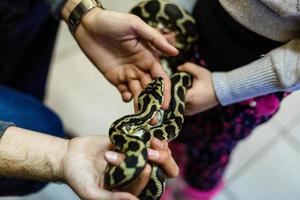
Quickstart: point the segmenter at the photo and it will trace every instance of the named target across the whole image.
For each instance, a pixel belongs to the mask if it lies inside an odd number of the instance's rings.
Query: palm
[[[122,95],[123,100],[127,101],[131,100],[132,96],[137,97],[139,93],[154,77],[161,76],[165,79],[165,100],[163,108],[167,108],[169,103],[170,95],[170,82],[166,74],[160,64],[157,54],[158,49],[163,52],[170,55],[176,55],[177,51],[166,41],[164,37],[155,30],[148,26],[140,19],[132,15],[117,13],[109,11],[101,11],[94,9],[83,19],[83,23],[77,28],[76,37],[80,46],[89,58],[112,84],[116,86]]]
[[[65,178],[68,183],[77,194],[81,195],[80,197],[84,199],[92,199],[91,196],[93,196],[94,191],[99,191],[103,186],[103,174],[106,163],[104,159],[104,152],[109,149],[108,141],[105,137],[101,138],[97,137],[90,137],[86,138],[75,139],[71,140],[68,153],[65,156],[63,163],[64,169],[63,168]]]

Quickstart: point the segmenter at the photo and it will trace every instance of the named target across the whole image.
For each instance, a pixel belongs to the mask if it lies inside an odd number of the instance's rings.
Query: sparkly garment
[[[240,141],[244,139],[251,134],[252,130],[259,125],[268,121],[279,109],[281,100],[289,94],[287,93],[280,92],[278,93],[255,98],[225,107],[219,106],[207,111],[190,117],[186,117],[181,133],[174,143],[180,143],[185,144],[187,162],[183,164],[186,170],[184,175],[187,182],[194,187],[203,190],[209,190],[214,188],[221,180],[224,172],[229,162],[231,153],[238,143]],[[203,67],[204,61],[200,59],[200,62]]]

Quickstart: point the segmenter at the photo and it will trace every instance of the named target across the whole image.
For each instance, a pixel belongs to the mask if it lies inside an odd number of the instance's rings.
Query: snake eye
[[[132,126],[131,124],[127,124],[125,127],[126,130],[129,131],[131,131],[129,130],[133,127]]]

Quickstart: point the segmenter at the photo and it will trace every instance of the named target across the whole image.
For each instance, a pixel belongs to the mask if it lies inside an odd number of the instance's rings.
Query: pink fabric
[[[162,196],[161,195],[161,200],[174,200],[173,195],[173,191],[172,187],[169,187],[167,186]]]
[[[184,199],[189,200],[210,200],[223,190],[224,186],[224,182],[222,180],[215,188],[209,191],[201,191],[190,186],[187,186],[183,191]]]
[[[265,96],[260,98],[259,98],[255,101],[257,102],[256,111],[258,117],[266,115],[271,115],[275,112],[276,112],[280,105],[280,103],[279,101],[276,97],[272,96]]]
[[[167,185],[165,190],[161,198],[161,200],[175,200],[173,195],[175,191],[181,191],[183,187],[187,186],[186,185],[185,181],[182,179],[183,175],[185,172],[185,165],[187,158],[187,156],[185,152],[186,150],[186,148],[184,144],[175,142],[170,142],[169,145],[169,149],[170,147],[173,156],[175,160],[179,167],[180,172],[178,177],[170,181],[169,182]]]
[[[247,105],[245,104],[249,104],[251,107],[251,103],[254,108],[255,106],[255,113],[257,117],[268,116],[274,114],[278,109],[280,105],[280,101],[276,97],[272,95],[267,95],[269,96],[264,96],[255,98],[241,102],[240,104]],[[254,105],[252,104],[253,102],[254,104]]]
[[[173,156],[175,160],[178,165],[180,171],[180,175],[183,176],[185,172],[185,167],[187,160],[186,148],[185,144],[180,143],[176,142],[173,142],[169,143],[169,148],[171,149],[172,155]]]

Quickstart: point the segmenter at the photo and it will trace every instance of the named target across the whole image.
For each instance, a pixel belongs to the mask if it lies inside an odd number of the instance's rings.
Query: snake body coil
[[[111,125],[109,133],[111,142],[116,146],[116,151],[124,153],[126,156],[125,160],[118,166],[107,165],[105,179],[105,183],[113,188],[119,188],[127,185],[137,178],[143,170],[148,161],[147,149],[149,146],[149,141],[153,135],[162,140],[170,141],[177,137],[181,129],[184,119],[183,115],[185,108],[185,97],[187,89],[191,87],[192,83],[192,79],[189,74],[181,72],[176,72],[176,67],[184,62],[184,58],[188,55],[192,45],[195,41],[197,37],[195,23],[194,19],[183,9],[179,6],[166,0],[150,0],[143,1],[133,8],[131,12],[139,16],[148,24],[164,33],[171,33],[175,34],[176,40],[176,46],[180,52],[179,56],[173,58],[161,56],[161,62],[167,72],[169,73],[172,85],[170,106],[166,112],[160,109],[163,99],[163,80],[160,76],[152,81],[141,93],[138,98],[138,112],[134,114],[125,116],[117,120]],[[155,200],[160,199],[165,187],[165,178],[163,170],[151,162],[152,168],[151,177],[146,187],[139,197],[143,200]],[[158,125],[154,126],[149,125],[149,122],[155,113],[161,113],[161,119]]]

